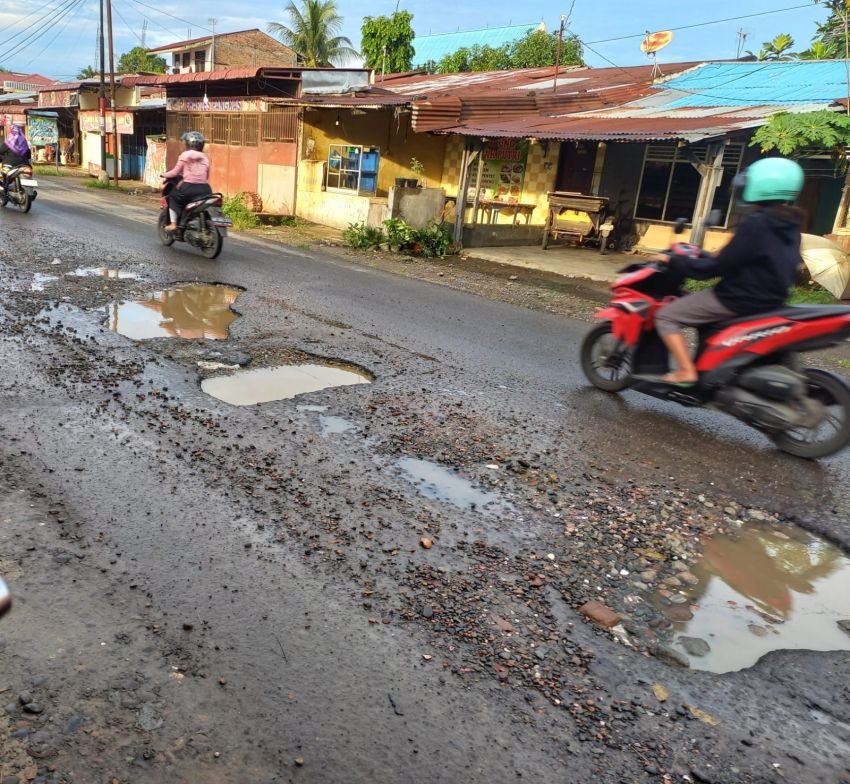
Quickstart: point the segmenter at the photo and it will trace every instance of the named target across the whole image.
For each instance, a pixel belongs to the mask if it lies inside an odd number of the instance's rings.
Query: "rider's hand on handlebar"
[[[670,262],[671,258],[668,254],[655,254],[649,257],[649,261],[659,263],[666,264]]]

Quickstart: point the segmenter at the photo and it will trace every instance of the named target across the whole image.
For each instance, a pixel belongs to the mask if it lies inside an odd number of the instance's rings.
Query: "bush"
[[[452,225],[444,221],[438,221],[426,229],[416,231],[416,236],[413,250],[425,257],[442,257],[454,251]]]
[[[379,249],[386,240],[383,230],[378,227],[370,227],[363,223],[352,223],[343,231],[343,241],[352,248],[364,250],[367,249]]]
[[[238,230],[244,230],[258,227],[260,223],[258,216],[252,212],[248,207],[245,194],[238,194],[235,196],[228,196],[224,197],[222,209],[225,215],[233,221],[233,227]]]
[[[408,224],[401,218],[395,218],[384,221],[385,230],[386,230],[387,243],[391,250],[403,250],[411,247],[416,240],[417,232],[413,227]]]

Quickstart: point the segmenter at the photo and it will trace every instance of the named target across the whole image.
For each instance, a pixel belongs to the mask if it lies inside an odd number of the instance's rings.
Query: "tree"
[[[338,13],[334,0],[303,0],[300,10],[291,0],[285,10],[289,17],[290,26],[276,22],[269,23],[267,30],[296,52],[306,67],[330,66],[345,56],[357,54],[348,38],[338,34],[342,30],[343,19]]]
[[[79,71],[76,78],[79,80],[83,80],[96,78],[99,74],[92,65],[87,65]]]
[[[434,70],[439,73],[451,73],[517,69],[521,68],[554,66],[557,59],[558,40],[556,36],[535,29],[516,41],[496,48],[487,46],[474,45],[468,48],[462,48],[442,58]],[[583,53],[581,44],[577,36],[567,36],[561,44],[561,65],[583,65]]]
[[[821,45],[818,51],[823,57],[813,57],[809,59],[821,59],[842,58],[846,54],[845,31],[845,18],[850,11],[850,0],[815,0],[816,3],[824,5],[830,13],[828,19],[824,23],[817,25],[817,34],[813,41],[812,47],[806,55],[812,54],[817,44]]]
[[[415,35],[411,26],[413,15],[407,11],[396,11],[391,16],[365,17],[361,29],[361,53],[365,59],[366,67],[389,73],[400,73],[411,70],[414,54],[413,42]]]
[[[789,34],[785,33],[781,33],[773,39],[762,44],[762,48],[758,55],[754,55],[750,50],[748,54],[755,57],[760,61],[782,61],[796,58],[798,56],[790,51],[794,45],[794,38]]]
[[[772,116],[767,124],[756,130],[750,146],[759,145],[763,152],[777,151],[784,156],[797,157],[814,148],[821,151],[830,151],[838,162],[845,162],[845,150],[850,142],[850,117],[845,113],[839,113],[826,110],[795,114],[789,113],[780,113]]]
[[[162,57],[148,54],[144,48],[139,46],[133,48],[120,56],[117,66],[117,73],[138,73],[142,72],[165,73],[167,68],[166,60]]]

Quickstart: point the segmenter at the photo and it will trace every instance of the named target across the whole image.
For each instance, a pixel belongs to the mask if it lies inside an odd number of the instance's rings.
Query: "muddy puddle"
[[[397,464],[401,469],[404,477],[415,486],[418,492],[425,497],[446,502],[463,509],[474,509],[487,513],[504,513],[513,511],[513,507],[498,494],[478,488],[468,479],[454,471],[431,461],[415,458],[406,457],[398,459]]]
[[[30,288],[32,292],[40,292],[45,290],[46,286],[58,280],[57,276],[43,273],[34,273]]]
[[[735,535],[714,537],[705,541],[702,558],[691,571],[698,580],[693,586],[680,590],[688,599],[692,619],[675,624],[674,647],[688,655],[692,668],[722,673],[739,670],[753,665],[767,652],[783,649],[799,649],[821,651],[850,650],[850,622],[846,632],[838,622],[850,621],[850,559],[833,545],[799,528],[748,525]]]
[[[129,271],[103,267],[81,267],[67,274],[74,277],[101,277],[106,279],[127,280],[138,280],[140,276],[136,273]]]
[[[344,434],[355,431],[358,427],[355,423],[342,417],[327,415],[322,415],[320,418],[321,435],[325,437]]]
[[[220,340],[228,339],[228,327],[238,316],[230,307],[241,293],[240,289],[221,285],[199,284],[185,284],[152,293],[139,300],[116,302],[105,307],[108,326],[112,330],[134,340],[165,338]]]
[[[314,364],[297,365],[247,370],[230,375],[207,378],[201,383],[204,392],[226,403],[243,406],[294,398],[300,395],[335,387],[372,383],[373,378],[360,370]]]

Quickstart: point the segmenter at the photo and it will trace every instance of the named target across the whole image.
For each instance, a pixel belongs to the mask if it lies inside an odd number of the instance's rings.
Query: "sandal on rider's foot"
[[[174,232],[177,230],[177,225],[172,223],[172,224],[165,225],[164,230],[169,233]]]

